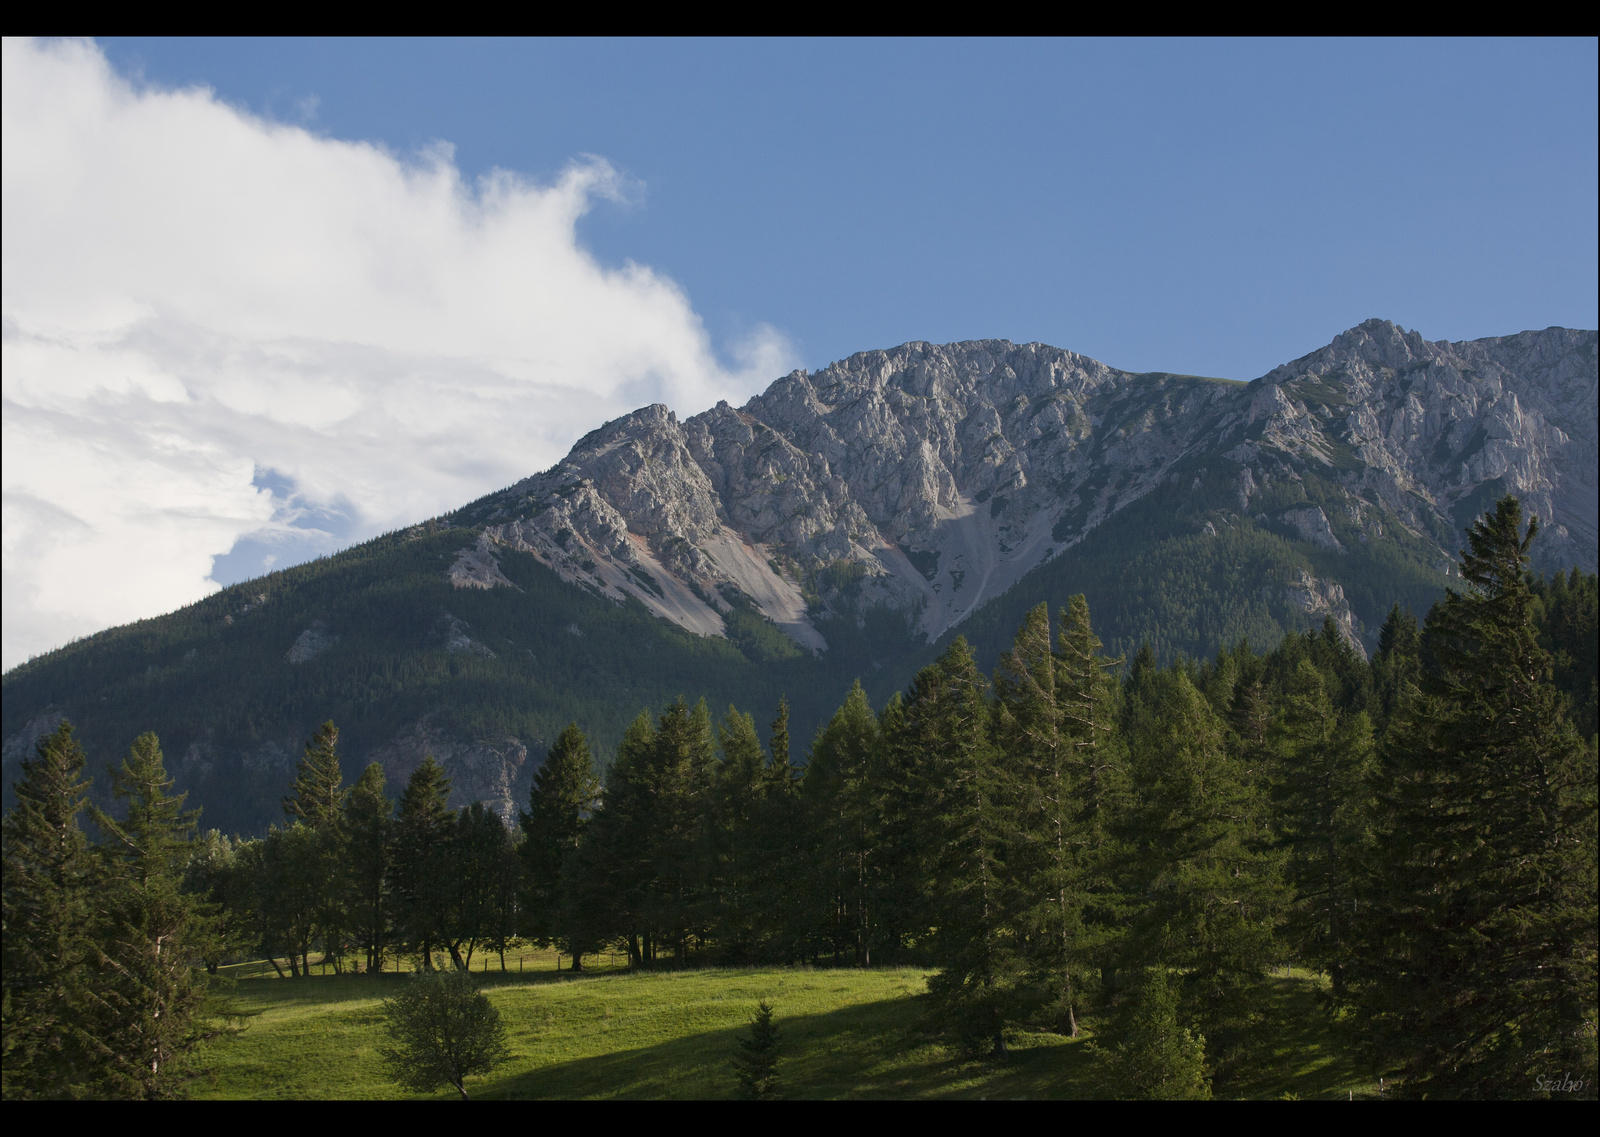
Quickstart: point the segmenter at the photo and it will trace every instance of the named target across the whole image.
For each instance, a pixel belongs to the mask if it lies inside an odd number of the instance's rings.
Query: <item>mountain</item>
[[[313,563],[230,588],[178,613],[99,634],[18,667],[4,677],[4,759],[7,767],[64,714],[107,761],[141,729],[157,729],[212,825],[257,830],[270,818],[301,739],[330,715],[343,727],[349,772],[374,759],[399,780],[430,750],[451,768],[459,800],[488,799],[509,815],[550,739],[572,718],[606,751],[637,712],[681,694],[770,716],[781,693],[791,700],[800,738],[825,719],[858,674],[877,700],[898,687],[948,638],[964,633],[989,663],[1032,604],[1085,591],[1108,645],[1204,656],[1246,634],[1258,647],[1331,616],[1355,646],[1367,649],[1392,602],[1424,610],[1444,589],[1462,525],[1508,490],[1547,524],[1536,550],[1541,568],[1597,567],[1596,332],[1561,329],[1443,344],[1375,319],[1250,383],[1164,373],[1129,373],[1048,345],[981,341],[864,352],[815,373],[792,372],[737,410],[725,403],[681,422],[663,406],[646,407],[587,434],[558,465],[440,518]]]

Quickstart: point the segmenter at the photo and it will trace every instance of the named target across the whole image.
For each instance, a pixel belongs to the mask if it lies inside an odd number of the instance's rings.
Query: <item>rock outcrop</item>
[[[1376,319],[1251,383],[1126,372],[1048,345],[981,341],[860,353],[814,374],[794,371],[737,410],[725,403],[681,422],[663,405],[644,408],[584,436],[560,464],[454,515],[482,533],[447,572],[457,588],[510,586],[495,560],[499,548],[529,551],[567,580],[618,600],[632,595],[656,613],[702,635],[724,635],[724,613],[747,602],[813,652],[827,648],[813,617],[845,592],[853,605],[884,604],[905,611],[931,640],[1170,478],[1180,466],[1233,470],[1239,514],[1248,516],[1264,488],[1312,472],[1344,488],[1342,509],[1363,542],[1384,539],[1384,519],[1434,546],[1445,563],[1463,518],[1509,490],[1546,522],[1545,554],[1554,562],[1596,567],[1596,332],[1557,329],[1465,343],[1435,343]],[[1346,551],[1323,506],[1302,501],[1256,518],[1320,550]]]

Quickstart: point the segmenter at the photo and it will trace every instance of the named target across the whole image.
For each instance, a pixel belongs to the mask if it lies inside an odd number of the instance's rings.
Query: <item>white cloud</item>
[[[211,578],[236,579],[243,562],[299,559],[445,510],[553,463],[579,434],[643,402],[662,401],[687,414],[725,397],[737,402],[791,365],[788,345],[769,328],[740,347],[736,368],[720,364],[700,320],[677,285],[643,265],[604,269],[577,243],[576,222],[593,201],[619,194],[619,177],[602,159],[583,158],[549,186],[501,172],[467,186],[444,145],[407,162],[371,144],[340,142],[230,108],[208,90],[142,89],[117,75],[93,43],[6,41],[3,50],[3,582],[3,667],[82,634],[184,605],[218,587]]]

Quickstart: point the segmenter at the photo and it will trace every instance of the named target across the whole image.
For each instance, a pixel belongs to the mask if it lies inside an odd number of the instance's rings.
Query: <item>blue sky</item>
[[[1086,41],[368,41],[102,40],[117,68],[164,85],[210,84],[225,101],[338,138],[377,140],[403,155],[443,139],[468,177],[498,167],[550,179],[578,154],[599,154],[636,181],[629,204],[606,203],[583,218],[580,237],[605,262],[642,261],[679,282],[720,346],[766,321],[788,335],[806,366],[910,339],[1004,338],[1052,342],[1130,369],[1165,369],[1252,378],[1370,316],[1391,318],[1432,338],[1472,338],[1555,324],[1594,327],[1597,321],[1596,43],[1592,40]]]
[[[0,665],[453,508],[549,466],[595,425],[652,401],[692,415],[724,397],[737,405],[788,370],[914,339],[1046,341],[1121,367],[1252,379],[1376,315],[1443,340],[1597,321],[1597,41],[957,41],[4,40],[3,205],[3,607]]]

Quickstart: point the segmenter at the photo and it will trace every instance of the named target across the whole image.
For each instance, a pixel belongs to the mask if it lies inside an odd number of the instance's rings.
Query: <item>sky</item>
[[[587,429],[649,401],[692,415],[723,398],[738,404],[784,372],[915,339],[1046,341],[1122,367],[1252,379],[1373,315],[1452,341],[1556,325],[1595,328],[1597,319],[1597,48],[1592,40],[1082,41],[372,41],[115,40],[5,42],[3,65],[3,634],[3,667],[105,627],[169,611],[219,588],[444,511],[553,463]]]

